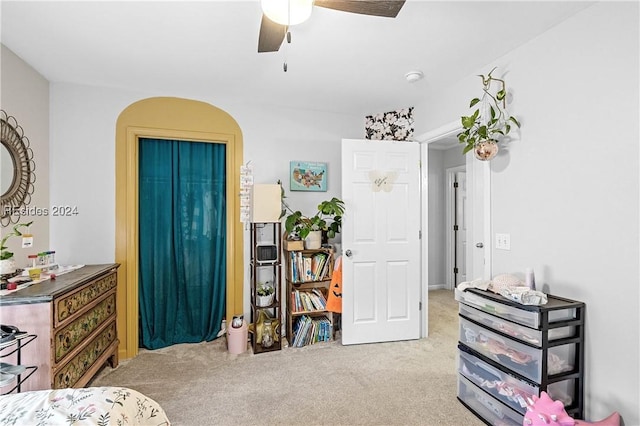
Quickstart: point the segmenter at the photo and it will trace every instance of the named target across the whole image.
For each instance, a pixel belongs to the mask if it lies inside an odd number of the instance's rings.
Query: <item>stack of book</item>
[[[299,290],[295,290],[291,292],[291,309],[293,313],[313,311],[322,311],[326,310],[326,299],[320,289],[315,288],[309,291]]]
[[[291,257],[289,264],[290,270],[290,276],[293,282],[300,282],[317,281],[325,279],[329,274],[330,269],[329,254],[324,252],[320,252],[305,256],[303,252],[289,252]]]
[[[304,315],[298,318],[293,328],[293,340],[290,345],[293,347],[300,347],[320,342],[325,342],[331,340],[332,332],[332,325],[327,317],[323,316],[313,318],[306,315]]]

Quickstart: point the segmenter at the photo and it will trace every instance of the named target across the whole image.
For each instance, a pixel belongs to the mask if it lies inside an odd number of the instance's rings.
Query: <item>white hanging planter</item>
[[[474,149],[474,153],[477,159],[484,161],[489,161],[495,157],[499,150],[497,140],[489,139],[484,141],[477,143]]]

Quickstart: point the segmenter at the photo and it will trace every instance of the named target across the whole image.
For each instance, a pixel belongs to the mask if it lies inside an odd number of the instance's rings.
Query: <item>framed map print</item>
[[[315,162],[291,161],[290,164],[290,191],[310,191],[327,192],[327,163]]]

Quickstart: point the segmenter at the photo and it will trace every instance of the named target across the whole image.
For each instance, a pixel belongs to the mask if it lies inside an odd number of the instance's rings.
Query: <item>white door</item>
[[[467,209],[467,199],[466,172],[455,172],[455,179],[456,184],[455,191],[455,231],[456,235],[455,242],[455,286],[462,282],[467,281],[466,260],[467,236],[467,222],[468,218]]]
[[[467,281],[481,278],[487,280],[491,278],[491,232],[490,223],[491,213],[490,209],[491,203],[491,184],[490,179],[491,175],[489,162],[476,160],[470,152],[467,156],[467,169],[470,195],[467,199],[468,216],[471,222],[471,228],[467,238],[467,259],[472,259],[467,264]]]
[[[343,271],[342,344],[353,344],[414,339],[420,338],[420,302],[421,292],[420,267],[420,152],[418,143],[363,140],[342,140],[342,196],[346,206],[342,230],[342,265]]]

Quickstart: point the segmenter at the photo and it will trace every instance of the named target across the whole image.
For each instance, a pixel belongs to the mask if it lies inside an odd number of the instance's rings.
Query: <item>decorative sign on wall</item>
[[[413,136],[414,130],[413,107],[409,107],[393,111],[367,116],[365,118],[365,138],[375,140],[392,140],[403,141],[410,140]]]
[[[290,164],[290,191],[310,191],[327,192],[327,163],[291,161]]]
[[[383,172],[375,170],[369,172],[369,178],[372,184],[372,192],[378,192],[382,191],[387,192],[391,192],[394,186],[394,184],[398,176],[398,173],[394,171],[389,171]]]
[[[240,171],[240,221],[244,223],[250,222],[251,206],[251,189],[253,185],[253,167],[249,162],[245,165],[241,166]]]

